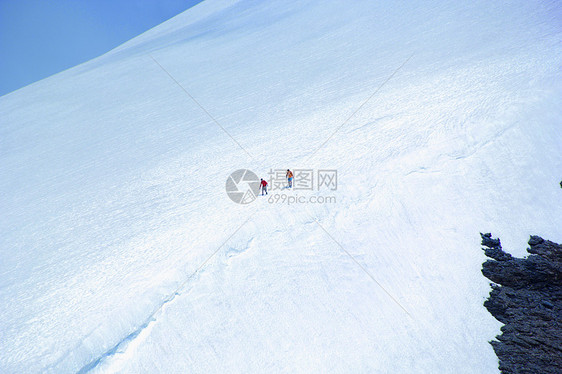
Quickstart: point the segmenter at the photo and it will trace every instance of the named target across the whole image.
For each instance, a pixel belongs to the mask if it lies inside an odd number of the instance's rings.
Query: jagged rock
[[[501,329],[502,333],[491,343],[499,359],[499,368],[502,373],[562,373],[562,246],[535,236],[530,236],[528,252],[532,255],[525,259],[515,258],[503,251],[500,240],[492,238],[491,234],[481,234],[484,253],[493,260],[488,260],[483,264],[482,273],[493,282],[489,298],[483,303],[489,312],[504,325]]]
[[[501,247],[500,239],[498,238],[496,239],[492,238],[492,234],[488,233],[484,234],[480,233],[482,240],[482,245],[483,245],[487,247],[494,248]]]
[[[529,242],[527,243],[531,246],[535,246],[544,242],[544,239],[538,236],[531,236]]]
[[[484,249],[486,256],[494,259],[499,261],[503,261],[511,259],[511,255],[504,252],[501,247],[501,243],[499,239],[493,239],[490,232],[485,234],[480,233],[482,240],[482,245],[486,247]]]

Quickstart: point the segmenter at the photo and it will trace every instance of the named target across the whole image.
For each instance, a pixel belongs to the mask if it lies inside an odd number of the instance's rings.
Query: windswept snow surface
[[[492,231],[509,248],[522,254],[529,233],[562,242],[562,104],[562,9],[558,1],[296,1],[234,1],[208,0],[101,57],[0,98],[0,373],[144,372],[246,372],[496,373],[498,363],[489,343],[501,327],[481,306],[490,288],[480,273],[479,231]],[[338,186],[335,204],[271,204],[263,197],[248,205],[235,205],[223,190],[229,173],[245,167],[266,178],[269,169],[338,169]],[[322,192],[283,192],[289,195],[312,196]]]

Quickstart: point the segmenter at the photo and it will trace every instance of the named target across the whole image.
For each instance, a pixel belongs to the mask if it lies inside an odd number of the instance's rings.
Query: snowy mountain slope
[[[559,182],[562,169],[560,7],[556,2],[471,3],[343,2],[288,1],[274,2],[207,1],[97,59],[0,98],[0,180],[1,199],[0,272],[0,372],[265,372],[431,372],[480,373],[497,372],[497,361],[487,341],[498,333],[499,325],[481,306],[489,286],[480,274],[479,231],[489,230],[503,238],[505,248],[517,248],[532,233],[560,242],[562,208]],[[247,167],[265,178],[269,170],[286,168],[337,169],[339,183],[334,204],[269,204],[264,198],[245,206],[234,204],[223,191],[226,178],[234,170]],[[216,119],[216,124],[189,95]]]

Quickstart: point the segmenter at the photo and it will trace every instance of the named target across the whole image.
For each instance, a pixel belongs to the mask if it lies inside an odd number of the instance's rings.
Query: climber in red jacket
[[[269,194],[267,192],[267,187],[268,183],[263,179],[261,179],[260,185],[261,187],[262,195],[263,197],[265,191],[265,195]]]

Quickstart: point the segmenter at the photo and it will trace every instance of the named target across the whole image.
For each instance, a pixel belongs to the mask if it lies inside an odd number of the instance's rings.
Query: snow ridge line
[[[235,144],[253,160],[255,160],[253,156],[228,132],[199,102],[174,78],[151,54],[148,54],[151,58],[180,88],[196,105],[204,111],[207,115],[217,126],[221,128],[224,133],[234,141]]]
[[[171,294],[163,300],[142,324],[124,338],[118,342],[111,348],[94,359],[82,367],[77,373],[82,374],[87,373],[96,367],[107,358],[112,356],[119,351],[120,348],[127,345],[132,341],[154,322],[156,321],[156,314],[162,310],[165,305],[173,301],[176,297],[180,295],[182,290],[187,284],[219,251],[250,219],[251,215],[214,251],[214,252]],[[67,352],[66,357],[71,353]],[[58,362],[62,362],[61,358]]]
[[[329,142],[337,132],[349,122],[351,118],[355,116],[355,114],[361,110],[361,108],[371,100],[394,76],[397,72],[401,70],[415,54],[414,52],[399,66],[394,70],[390,76],[380,84],[374,92],[348,117],[322,144],[311,154],[307,157],[305,161],[308,162],[319,150],[323,148],[325,144]]]
[[[323,227],[317,219],[313,217],[313,219],[322,230],[331,238],[333,242],[337,244],[342,251],[357,264],[368,277],[377,284],[390,299],[398,306],[412,319],[414,319],[412,315],[408,311],[385,287],[383,287],[381,283],[377,281],[377,279],[348,251]]]

